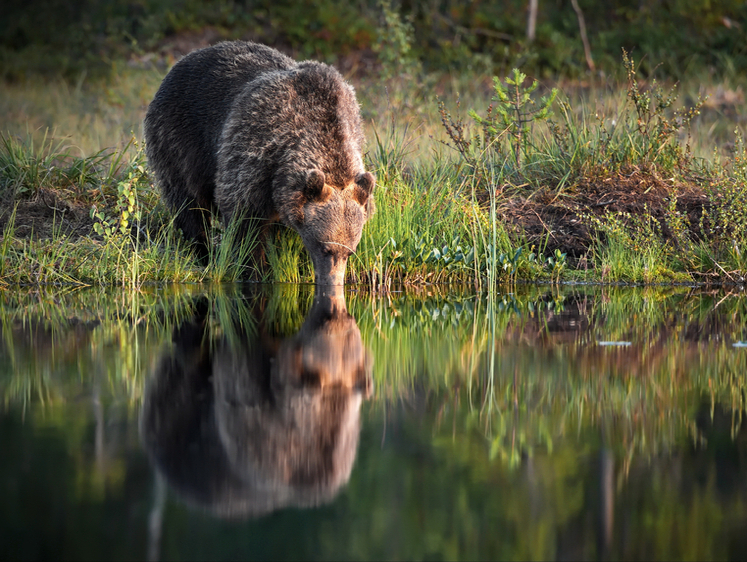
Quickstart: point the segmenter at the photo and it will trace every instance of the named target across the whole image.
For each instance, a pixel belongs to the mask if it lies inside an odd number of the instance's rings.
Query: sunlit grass
[[[164,229],[154,238],[143,244],[129,238],[119,237],[103,242],[90,236],[74,240],[56,230],[51,238],[37,239],[13,239],[14,220],[12,216],[6,225],[0,251],[3,264],[0,268],[0,283],[4,285],[117,285],[138,288],[145,283],[197,282],[203,279],[204,273],[197,265],[188,249],[173,230]]]
[[[511,197],[529,201],[539,192],[551,191],[559,202],[583,189],[583,182],[615,178],[629,167],[667,180],[673,174],[688,182],[676,144],[691,147],[687,157],[698,163],[702,148],[717,139],[716,159],[696,166],[716,179],[706,191],[717,205],[705,224],[726,235],[687,240],[681,234],[678,248],[628,222],[621,225],[625,237],[601,236],[617,225],[613,223],[595,223],[598,242],[588,257],[583,275],[604,282],[739,281],[747,268],[743,206],[729,203],[743,198],[741,152],[724,153],[723,121],[716,109],[739,100],[733,85],[710,85],[703,91],[719,98],[692,119],[691,135],[657,144],[655,125],[639,131],[639,117],[624,84],[592,84],[587,89],[568,84],[568,94],[559,96],[551,121],[536,122],[529,132],[520,165],[502,138],[474,153],[472,163],[462,158],[444,130],[438,100],[464,120],[466,136],[477,133],[467,114],[470,108],[483,116],[493,94],[489,79],[460,76],[424,77],[417,84],[391,79],[383,91],[357,83],[367,135],[367,166],[377,174],[376,213],[366,226],[358,250],[348,262],[348,281],[388,291],[395,284],[458,282],[483,287],[519,280],[559,280],[578,277],[560,252],[554,255],[544,250],[551,231],[530,240],[520,229],[510,228],[503,214]],[[30,200],[46,189],[64,200],[73,200],[114,222],[123,218],[120,188],[123,182],[136,189],[140,215],[138,236],[104,240],[94,235],[68,240],[60,229],[50,240],[3,238],[2,251],[15,265],[4,267],[3,284],[58,282],[137,285],[144,282],[231,281],[249,278],[262,281],[307,282],[314,280],[310,261],[296,233],[279,231],[263,249],[268,268],[256,263],[265,240],[246,240],[243,249],[231,248],[231,229],[218,229],[207,268],[197,263],[175,232],[146,171],[132,173],[145,163],[140,138],[140,121],[163,73],[122,67],[109,82],[73,84],[31,80],[19,85],[3,84],[0,159],[0,188],[7,200]],[[696,98],[694,85],[681,86],[689,104]],[[4,229],[14,237],[18,229],[6,220]],[[642,233],[650,244],[639,244]]]
[[[300,237],[297,233],[283,226],[278,225],[271,238],[266,243],[266,255],[270,273],[265,275],[264,280],[280,283],[306,283],[314,281],[313,265]]]
[[[146,108],[164,75],[154,70],[140,70],[124,67],[113,73],[109,81],[87,81],[84,76],[79,82],[72,84],[62,79],[29,78],[19,82],[11,83],[0,81],[0,132],[21,137],[29,136],[38,144],[45,135],[66,139],[76,155],[90,155],[106,150],[118,149],[126,145],[133,134],[138,138],[142,138],[142,122]]]

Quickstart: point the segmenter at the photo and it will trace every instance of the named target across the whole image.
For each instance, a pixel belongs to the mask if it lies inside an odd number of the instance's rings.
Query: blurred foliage
[[[442,0],[411,1],[403,0],[404,13],[412,13],[419,55],[432,66],[479,64],[486,60],[503,73],[515,66],[544,75],[577,75],[585,73],[586,67],[577,18],[569,0],[539,1],[535,42],[529,43],[526,38],[528,0],[513,0],[505,2]],[[660,60],[666,74],[678,76],[691,66],[723,66],[726,61],[738,68],[744,68],[747,57],[745,42],[745,24],[747,20],[747,5],[737,0],[713,1],[708,0],[644,3],[627,0],[616,0],[601,3],[590,0],[580,0],[579,5],[584,14],[594,60],[608,72],[615,67],[622,47],[638,57],[648,57],[641,65],[642,72],[651,73]]]
[[[0,75],[16,79],[30,73],[60,74],[71,77],[112,71],[112,60],[157,49],[167,38],[211,28],[216,38],[244,38],[286,47],[300,56],[332,59],[355,52],[376,51],[386,64],[416,58],[427,72],[457,67],[478,72],[505,72],[516,66],[535,75],[582,75],[587,71],[576,15],[568,0],[540,1],[535,39],[531,44],[526,38],[527,0],[492,2],[481,0],[403,0],[399,2],[324,0],[221,0],[213,3],[196,0],[115,0],[107,3],[90,0],[5,0],[0,7]],[[672,76],[697,68],[738,75],[747,62],[747,4],[738,0],[706,0],[647,3],[619,0],[603,3],[581,0],[594,60],[605,72],[614,72],[622,47],[641,60],[641,72],[649,75],[660,61],[662,73]]]
[[[99,2],[95,0],[34,0],[30,1],[9,0],[0,6],[0,73],[7,78],[20,78],[27,74],[39,73],[77,78],[81,76],[106,74],[112,70],[113,61],[157,49],[170,35],[199,32],[207,27],[212,28],[216,38],[233,39],[239,38],[254,39],[273,44],[284,44],[302,56],[341,54],[370,45],[374,34],[371,18],[360,18],[360,8],[342,0],[329,0],[296,2],[287,0],[259,1],[223,0],[216,2],[204,2],[200,0],[117,0],[110,2]]]

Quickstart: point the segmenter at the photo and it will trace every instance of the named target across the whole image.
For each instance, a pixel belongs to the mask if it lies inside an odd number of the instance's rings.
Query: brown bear
[[[226,225],[233,219],[243,220],[241,232],[259,227],[251,221],[258,219],[260,229],[277,220],[299,233],[312,260],[317,284],[343,285],[347,258],[357,249],[363,226],[373,212],[374,175],[364,170],[361,153],[363,138],[359,108],[354,90],[332,66],[310,61],[298,63],[270,47],[248,42],[226,42],[192,52],[179,61],[166,76],[147,111],[144,123],[147,157],[167,205],[176,213],[175,222],[203,259],[208,255],[207,223],[215,210]]]

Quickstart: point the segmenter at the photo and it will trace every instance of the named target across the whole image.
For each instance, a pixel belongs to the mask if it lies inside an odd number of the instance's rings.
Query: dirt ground
[[[90,218],[90,209],[85,205],[72,201],[65,200],[58,192],[42,188],[37,194],[30,198],[23,198],[18,200],[15,214],[13,234],[15,238],[24,239],[34,238],[38,239],[51,238],[56,233],[64,235],[74,240],[82,236],[91,235],[94,221]],[[0,212],[0,236],[4,232],[13,212],[13,205],[5,201]]]
[[[635,171],[605,178],[585,178],[576,185],[561,191],[546,189],[535,192],[530,196],[515,196],[508,199],[500,208],[502,219],[516,231],[523,232],[529,241],[539,245],[549,233],[545,254],[553,253],[557,249],[567,254],[573,266],[586,257],[593,242],[593,234],[590,230],[588,216],[603,218],[609,213],[627,213],[634,217],[646,214],[659,221],[664,237],[670,236],[668,230],[662,219],[673,195],[677,196],[676,210],[688,217],[692,235],[699,236],[700,219],[707,202],[706,196],[699,188],[685,184],[677,184],[659,179],[648,173]]]

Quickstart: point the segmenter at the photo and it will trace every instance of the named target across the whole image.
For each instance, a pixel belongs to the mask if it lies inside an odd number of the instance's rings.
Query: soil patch
[[[42,188],[31,199],[20,199],[17,203],[14,225],[14,237],[21,239],[40,239],[51,238],[58,233],[74,239],[91,234],[94,221],[90,218],[89,207],[62,198],[60,193]],[[0,213],[0,234],[4,231],[13,213],[13,205],[4,205],[4,211]]]
[[[677,196],[676,210],[688,217],[691,236],[700,237],[699,227],[700,219],[708,199],[701,189],[693,185],[664,180],[645,172],[635,171],[628,174],[621,174],[604,178],[583,178],[573,187],[563,190],[542,189],[529,195],[519,195],[508,198],[500,209],[502,219],[513,231],[523,233],[529,241],[538,246],[547,238],[546,252],[553,252],[557,249],[566,254],[574,264],[587,256],[594,239],[590,217],[602,217],[620,212],[636,217],[648,216],[658,220],[665,240],[671,235],[664,219],[672,197]]]

